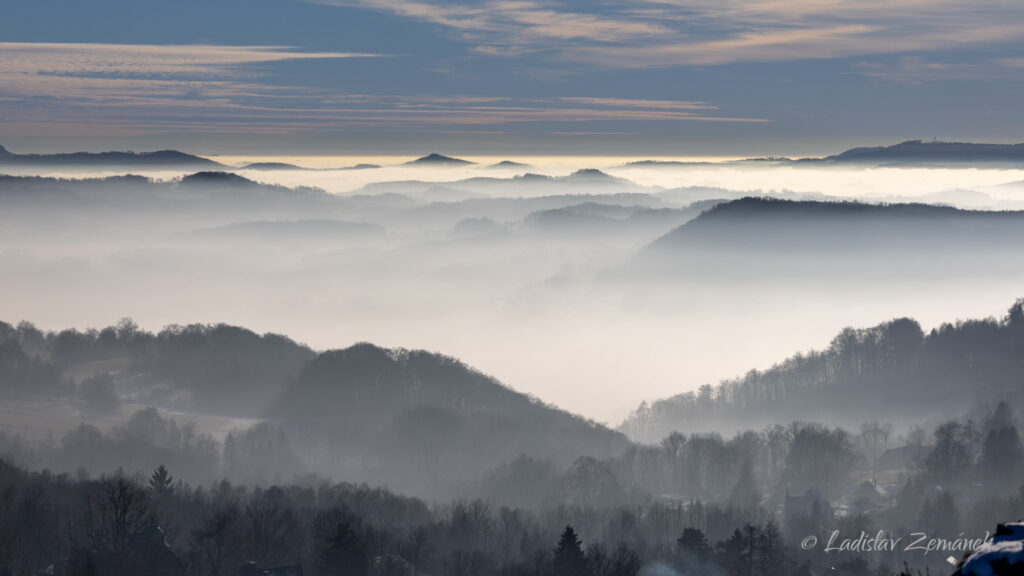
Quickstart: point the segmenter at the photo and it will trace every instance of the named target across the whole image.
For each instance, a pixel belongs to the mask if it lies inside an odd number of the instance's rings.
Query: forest
[[[620,427],[632,437],[655,441],[672,431],[735,428],[737,422],[793,420],[806,413],[827,414],[832,421],[847,422],[869,416],[903,420],[925,419],[953,411],[968,412],[995,399],[1005,399],[1018,412],[1024,407],[1019,392],[1020,376],[1024,363],[1024,300],[1017,300],[1003,317],[945,323],[926,333],[916,321],[908,318],[895,319],[867,329],[846,328],[838,333],[824,350],[796,354],[765,370],[753,370],[715,385],[704,384],[698,390],[640,406]]]
[[[734,576],[757,574],[894,574],[902,570],[945,570],[964,538],[981,538],[999,522],[1024,514],[1018,396],[1012,393],[1024,325],[1024,301],[1017,301],[1003,318],[950,323],[925,334],[914,321],[901,318],[871,329],[843,330],[827,351],[799,355],[764,373],[758,372],[639,410],[616,432],[524,396],[454,359],[421,351],[389,350],[366,344],[320,354],[285,337],[221,325],[170,326],[157,333],[145,332],[128,319],[102,330],[44,332],[27,323],[1,325],[4,410],[50,402],[75,408],[79,423],[37,434],[10,426],[0,434],[1,569],[7,574],[344,574],[560,574],[615,575],[713,573]],[[922,395],[938,399],[933,407],[964,406],[954,418],[870,418],[846,427],[797,418],[794,414],[839,402],[853,415],[861,397],[865,411],[888,397],[893,404]],[[825,550],[829,537],[882,533],[903,539],[904,547],[877,550]],[[220,434],[184,408],[197,404],[255,423]],[[748,422],[730,435],[684,428],[700,418]],[[951,553],[923,554],[904,546],[920,535]],[[755,426],[754,410],[777,420]],[[804,544],[811,535],[822,543],[807,550]]]

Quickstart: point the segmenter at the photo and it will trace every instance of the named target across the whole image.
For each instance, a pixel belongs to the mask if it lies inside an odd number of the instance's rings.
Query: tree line
[[[907,318],[895,319],[867,329],[846,328],[836,335],[825,350],[796,354],[766,370],[751,370],[745,375],[652,403],[642,403],[619,428],[632,438],[652,442],[676,430],[683,431],[735,428],[737,422],[775,422],[801,419],[802,414],[831,414],[842,420],[877,418],[909,420],[950,412],[961,413],[991,399],[1008,401],[1016,411],[1022,410],[1019,375],[1024,371],[1024,298],[1014,303],[1004,317],[946,323],[925,334],[917,322]]]

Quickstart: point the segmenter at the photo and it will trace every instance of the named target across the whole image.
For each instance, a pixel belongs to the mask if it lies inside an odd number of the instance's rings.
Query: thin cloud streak
[[[433,125],[473,125],[490,126],[521,123],[581,123],[615,121],[681,121],[747,123],[762,123],[770,120],[761,118],[710,116],[682,110],[615,109],[578,107],[506,106],[467,106],[453,107],[433,106],[403,107],[395,103],[386,107],[322,108],[276,107],[235,104],[227,100],[199,103],[164,99],[131,101],[136,108],[137,121],[156,126],[163,120],[180,121],[207,119],[212,123],[226,124],[239,122],[280,124],[306,121],[318,124],[331,123],[336,127],[356,125],[379,128],[411,127]],[[71,117],[107,118],[111,122],[133,122],[132,115],[127,114],[123,102],[81,106]],[[38,113],[37,120],[52,119],[52,111],[42,108]],[[22,114],[21,119],[33,116]]]
[[[706,114],[718,107],[702,102],[587,97],[529,98],[465,94],[435,95],[393,95],[347,94],[324,88],[272,85],[261,82],[259,71],[246,65],[301,59],[355,58],[363,54],[332,52],[307,52],[285,47],[251,46],[69,44],[9,43],[0,43],[0,96],[6,103],[0,115],[8,130],[21,130],[29,121],[47,125],[56,122],[103,125],[148,133],[182,130],[206,131],[206,127],[261,133],[268,127],[301,131],[357,127],[386,130],[547,123],[630,122],[702,122],[759,123],[767,119]],[[505,2],[503,10],[516,3]]]
[[[558,100],[588,105],[615,107],[640,108],[670,110],[714,110],[719,107],[702,102],[661,100],[628,99],[620,98],[578,97],[563,97]]]
[[[486,51],[494,50],[496,46],[524,46],[533,43],[581,40],[603,43],[621,43],[652,36],[672,36],[673,30],[656,21],[632,20],[589,13],[562,11],[540,2],[528,1],[493,1],[472,5],[461,3],[432,3],[415,0],[317,0],[322,4],[372,9],[447,27],[458,32],[461,38],[482,44],[477,48]]]
[[[1024,36],[1024,28],[1014,25],[991,26],[981,29],[936,31],[904,36],[892,36],[889,31],[881,27],[857,24],[830,28],[781,30],[762,32],[750,32],[719,40],[670,44],[645,45],[613,49],[594,47],[581,48],[564,55],[566,60],[626,68],[642,68],[684,65],[720,65],[738,62],[781,62],[803,60],[844,58],[857,55],[878,55],[942,49],[955,45],[959,46],[1011,40]]]
[[[1024,39],[1024,5],[1006,0],[983,0],[967,3],[957,0],[867,0],[860,2],[837,0],[627,0],[614,6],[578,2],[563,10],[554,4],[535,1],[496,1],[473,4],[411,0],[319,0],[325,4],[372,9],[434,24],[453,30],[457,38],[470,44],[471,52],[488,56],[519,56],[533,52],[550,52],[563,61],[617,68],[635,68],[720,65],[741,62],[776,62],[927,51],[974,45],[989,45]]]
[[[853,66],[857,73],[896,84],[911,86],[918,86],[930,83],[941,82],[1004,79],[1019,72],[1014,67],[1024,67],[1024,58],[1015,66],[1012,60],[1000,59],[966,63],[954,63],[930,60],[914,56],[904,56],[895,61],[875,62],[858,62]]]
[[[121,76],[136,74],[210,77],[239,73],[234,67],[239,65],[305,59],[330,59],[378,57],[374,54],[335,52],[303,52],[290,47],[268,46],[175,45],[0,42],[0,74],[114,74]]]
[[[268,97],[284,89],[253,81],[259,74],[242,66],[302,59],[341,59],[375,57],[371,54],[332,52],[303,52],[288,47],[248,46],[32,43],[0,42],[0,97],[44,98],[54,100],[91,100],[113,103],[131,102],[138,98],[171,97],[194,99]]]

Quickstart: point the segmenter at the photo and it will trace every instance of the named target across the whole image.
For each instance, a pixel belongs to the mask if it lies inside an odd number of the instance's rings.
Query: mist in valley
[[[949,567],[945,556],[883,550],[839,556],[797,545],[810,535],[922,532],[938,539],[981,534],[1021,506],[1020,365],[1024,171],[1003,166],[821,165],[778,160],[567,157],[424,157],[216,157],[162,165],[5,161],[0,178],[0,384],[0,454],[12,496],[4,506],[40,507],[57,519],[38,524],[35,513],[0,528],[20,535],[15,573],[30,573],[52,556],[105,573],[232,574],[248,560],[263,568],[295,565],[322,574],[587,574],[632,576],[643,571],[784,574],[830,566],[847,575]],[[137,522],[110,529],[106,523],[127,515]],[[162,541],[142,545],[158,525]]]
[[[750,196],[949,204],[971,209],[1013,209],[1014,182],[1024,181],[1024,171],[974,169],[749,167],[730,163],[639,167],[628,159],[516,158],[529,168],[490,168],[498,158],[468,158],[478,164],[451,167],[407,166],[405,158],[309,158],[303,165],[320,170],[233,170],[239,180],[162,171],[89,183],[5,179],[2,272],[8,296],[0,316],[10,321],[29,320],[46,329],[102,327],[128,315],[149,331],[171,324],[224,322],[284,334],[322,351],[366,341],[389,347],[424,349],[450,354],[484,370],[517,389],[614,426],[641,400],[667,396],[777,361],[798,350],[821,349],[841,327],[871,325],[898,316],[911,316],[930,328],[950,319],[998,315],[1017,295],[1019,267],[1012,265],[1014,243],[993,237],[961,250],[972,274],[955,270],[952,261],[928,258],[928,229],[885,238],[865,250],[883,259],[904,250],[910,253],[895,272],[846,266],[848,255],[811,255],[820,241],[793,236],[791,253],[738,255],[743,246],[698,245],[696,257],[667,257],[643,267],[637,264],[660,239],[718,202]],[[46,178],[101,178],[104,173],[54,172]],[[383,167],[360,170],[322,170],[372,161]],[[756,290],[748,290],[754,270],[760,277]],[[240,166],[257,159],[230,159]]]

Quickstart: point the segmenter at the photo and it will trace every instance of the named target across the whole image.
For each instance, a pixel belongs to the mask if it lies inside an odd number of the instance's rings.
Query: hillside
[[[831,164],[879,164],[883,165],[946,164],[1009,164],[1018,166],[1024,164],[1024,144],[1003,144],[948,142],[912,140],[889,146],[866,147],[854,148],[833,156],[818,159],[802,160],[801,162],[819,162]]]
[[[796,286],[831,286],[840,277],[845,287],[869,287],[899,279],[914,283],[973,274],[985,278],[1004,270],[1005,262],[1024,249],[1024,212],[965,210],[939,205],[911,204],[870,204],[855,202],[797,201],[749,197],[718,204],[636,252],[625,271],[635,277],[681,281],[745,283],[756,277],[760,282]]]
[[[42,332],[27,322],[15,326],[0,322],[0,348],[3,360],[0,364],[0,398],[36,398],[73,394],[77,383],[109,371],[121,395],[138,402],[238,416],[263,416],[286,382],[294,378],[308,360],[316,355],[312,350],[277,334],[259,335],[247,329],[225,325],[171,325],[156,333],[140,330],[130,320],[99,330],[64,329],[58,332]]]
[[[122,403],[156,407],[182,414],[218,415],[265,421],[274,428],[238,433],[237,438],[260,445],[260,434],[283,435],[273,441],[278,450],[263,469],[288,461],[302,469],[349,480],[384,484],[413,493],[453,497],[490,471],[523,455],[566,468],[580,456],[618,457],[630,444],[623,434],[542,403],[516,391],[450,357],[422,351],[388,350],[367,343],[319,354],[279,334],[260,335],[243,328],[225,325],[171,325],[156,334],[141,330],[127,319],[116,325],[99,330],[44,332],[25,322],[15,326],[0,322],[0,397],[6,402],[63,403],[78,410],[84,422],[99,416],[110,422]]]
[[[919,204],[872,204],[853,202],[800,201],[748,197],[714,206],[692,221],[675,229],[652,244],[653,251],[691,248],[741,250],[752,252],[807,252],[826,248],[848,252],[867,252],[883,247],[889,249],[961,249],[976,245],[1005,242],[1024,243],[1024,212],[964,210],[947,206]]]
[[[16,154],[0,148],[0,165],[12,165],[55,168],[67,167],[82,168],[116,167],[141,168],[184,168],[191,169],[224,167],[220,163],[201,157],[173,150],[165,150],[150,152],[108,152],[94,153],[84,152],[45,154]]]
[[[349,348],[324,353],[306,365],[296,382],[283,393],[277,414],[319,446],[328,446],[337,457],[317,464],[338,467],[327,471],[349,477],[387,481],[390,487],[405,481],[401,488],[416,493],[433,492],[475,477],[522,454],[567,464],[581,455],[607,457],[619,454],[629,444],[625,437],[604,427],[549,406],[505,386],[498,381],[450,357],[422,351],[384,349],[370,344],[359,344]]]
[[[344,202],[320,189],[301,187],[291,188],[257,182],[230,172],[216,171],[200,171],[172,180],[159,180],[133,175],[78,179],[35,176],[0,176],[0,210],[6,218],[1,218],[12,238],[22,242],[36,238],[47,241],[62,237],[98,238],[120,235],[136,243],[141,238],[153,238],[155,233],[174,229],[178,231],[201,227],[256,220],[284,220],[329,219],[342,213]]]
[[[754,369],[741,376],[648,404],[642,404],[619,428],[635,439],[657,441],[673,431],[723,430],[763,426],[812,418],[847,426],[874,419],[911,423],[990,406],[1003,399],[1017,410],[1024,408],[1021,375],[1024,371],[1024,299],[1016,301],[1004,318],[961,321],[945,324],[925,334],[917,322],[903,317],[867,329],[844,328],[824,350],[796,354],[763,371]]]

